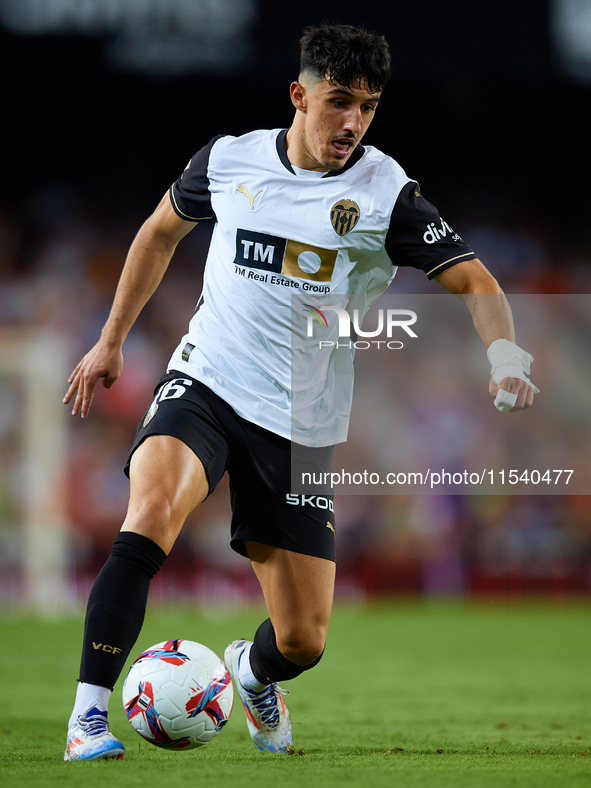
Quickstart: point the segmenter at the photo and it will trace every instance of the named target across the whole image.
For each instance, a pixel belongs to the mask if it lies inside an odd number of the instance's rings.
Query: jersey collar
[[[285,139],[289,129],[282,129],[276,137],[276,146],[279,157],[282,163],[288,171],[296,175],[288,158],[285,147]],[[346,164],[340,169],[327,172],[323,177],[336,177],[352,167],[361,159],[365,152],[365,148],[359,144],[354,150]]]

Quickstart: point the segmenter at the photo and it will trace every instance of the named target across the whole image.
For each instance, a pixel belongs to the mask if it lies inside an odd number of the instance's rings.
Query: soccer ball
[[[212,740],[227,723],[233,706],[234,692],[230,675],[223,662],[213,651],[201,644],[187,640],[173,640],[159,643],[142,653],[131,666],[123,685],[123,706],[130,724],[143,738],[156,746],[172,750],[186,750],[201,746]]]

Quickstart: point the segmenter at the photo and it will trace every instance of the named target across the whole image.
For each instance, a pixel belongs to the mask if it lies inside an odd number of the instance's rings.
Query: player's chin
[[[324,164],[331,170],[336,171],[342,169],[350,158],[355,146],[351,146],[347,151],[341,150],[336,150],[332,145],[329,153],[325,158]]]

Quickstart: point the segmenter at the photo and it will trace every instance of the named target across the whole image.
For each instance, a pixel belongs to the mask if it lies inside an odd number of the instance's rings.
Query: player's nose
[[[347,115],[345,125],[345,129],[354,133],[359,133],[362,128],[362,113],[360,107],[351,107]]]

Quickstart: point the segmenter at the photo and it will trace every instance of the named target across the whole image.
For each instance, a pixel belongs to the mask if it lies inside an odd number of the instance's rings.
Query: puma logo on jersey
[[[262,193],[263,189],[259,189],[259,190],[253,197],[249,192],[247,188],[241,183],[236,190],[236,191],[241,193],[247,197],[250,203],[251,210],[254,210],[254,202],[257,196]]]
[[[334,527],[329,521],[326,522],[326,527],[330,529],[333,533],[333,534],[336,539],[336,532]]]

